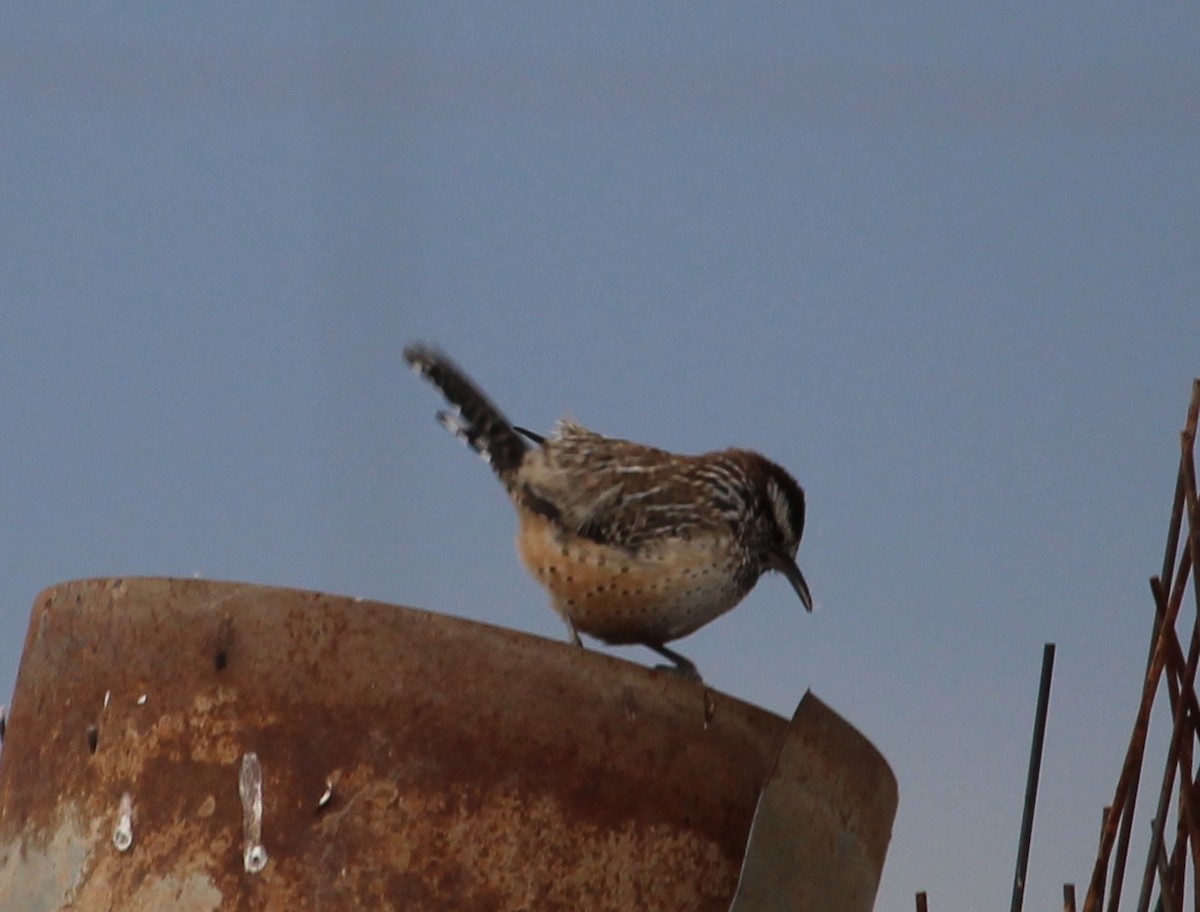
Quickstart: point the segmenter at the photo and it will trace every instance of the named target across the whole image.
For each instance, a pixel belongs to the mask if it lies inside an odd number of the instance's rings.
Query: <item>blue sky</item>
[[[34,595],[55,581],[87,575],[192,574],[327,590],[425,607],[559,638],[563,629],[513,555],[514,519],[499,484],[431,419],[438,400],[400,362],[404,343],[433,340],[463,363],[516,421],[539,429],[568,414],[597,430],[687,452],[748,445],[789,467],[806,487],[811,511],[800,558],[818,606],[806,617],[783,579],[769,576],[739,609],[680,644],[714,686],[786,715],[810,687],[869,736],[894,766],[902,802],[877,908],[904,911],[926,889],[933,909],[1008,908],[1042,643],[1059,644],[1026,908],[1058,908],[1063,881],[1086,884],[1103,805],[1111,801],[1138,694],[1152,611],[1146,580],[1161,562],[1184,410],[1200,361],[1200,17],[1186,4],[867,4],[825,9],[781,5],[331,4],[187,5],[152,12],[126,4],[39,5],[0,14],[0,307],[0,501],[7,521],[0,527],[0,692],[10,692]],[[647,650],[616,651],[650,664]]]

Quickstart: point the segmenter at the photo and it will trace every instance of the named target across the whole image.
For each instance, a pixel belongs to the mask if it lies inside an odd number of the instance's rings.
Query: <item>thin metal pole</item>
[[[1143,755],[1151,700],[1156,696],[1163,664],[1178,665],[1174,655],[1164,656],[1163,649],[1179,650],[1177,637],[1162,637],[1161,625],[1173,626],[1183,596],[1173,588],[1166,602],[1166,610],[1157,614],[1151,648],[1152,655],[1144,682],[1142,699],[1118,783],[1113,806],[1117,811],[1106,813],[1097,856],[1083,906],[1084,912],[1100,912],[1109,873],[1110,855],[1119,824],[1122,831],[1113,872],[1113,886],[1110,896],[1109,912],[1115,912],[1119,902],[1133,808]],[[1194,476],[1194,448],[1197,428],[1200,423],[1200,378],[1195,378],[1185,424],[1181,436],[1181,455],[1161,576],[1156,579],[1158,589],[1169,584],[1174,576],[1177,582],[1186,583],[1187,570],[1175,566],[1186,496],[1187,477]],[[1190,562],[1192,548],[1184,547],[1180,555],[1182,560]],[[1196,696],[1193,691],[1186,696],[1190,704]],[[1191,532],[1195,534],[1195,525],[1193,521]]]
[[[1021,912],[1023,900],[1041,761],[1055,651],[1055,643],[1046,643],[1044,649],[1039,692],[1031,750],[1023,814],[1011,905],[1011,912]]]
[[[1097,912],[1101,908],[1110,854],[1117,831],[1118,821],[1125,812],[1124,804],[1140,774],[1149,724],[1149,718],[1165,664],[1169,640],[1176,639],[1175,647],[1179,649],[1173,628],[1181,605],[1186,576],[1190,569],[1190,552],[1184,550],[1183,561],[1187,566],[1180,566],[1176,572],[1176,587],[1172,590],[1164,616],[1156,621],[1153,658],[1143,683],[1143,692],[1133,730],[1119,779],[1112,808],[1106,816],[1102,830],[1099,851],[1083,907],[1084,912]]]
[[[1111,867],[1110,895],[1107,912],[1118,912],[1120,904],[1129,846],[1136,807],[1141,759],[1139,757],[1137,770],[1128,783],[1128,788],[1122,808],[1122,817],[1119,830],[1116,838],[1115,851]]]
[[[1075,885],[1071,883],[1063,885],[1063,912],[1076,912],[1076,904]]]

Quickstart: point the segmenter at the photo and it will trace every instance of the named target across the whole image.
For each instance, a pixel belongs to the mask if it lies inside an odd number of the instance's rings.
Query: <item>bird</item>
[[[610,645],[644,645],[673,663],[665,668],[700,681],[695,664],[666,644],[686,636],[738,605],[767,571],[785,576],[807,611],[813,611],[812,595],[795,559],[805,526],[806,503],[803,489],[786,469],[754,451],[734,448],[689,456],[597,433],[572,420],[562,418],[546,437],[512,423],[456,363],[435,347],[413,343],[402,351],[405,362],[440,392],[453,409],[436,413],[439,421],[485,460],[508,492],[518,515],[517,551],[528,572],[549,592],[553,609],[565,620],[572,643],[582,646],[581,633]]]

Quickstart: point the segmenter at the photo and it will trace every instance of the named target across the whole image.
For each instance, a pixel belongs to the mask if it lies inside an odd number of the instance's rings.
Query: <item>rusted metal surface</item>
[[[786,720],[671,675],[555,642],[407,608],[308,592],[201,580],[103,579],[62,584],[41,594],[34,607],[0,761],[0,910],[179,910],[462,910],[726,910],[731,902],[758,794],[773,766]],[[855,757],[839,769],[826,743],[816,740],[809,776],[853,781]],[[798,845],[844,837],[824,827],[788,835]],[[830,711],[826,738],[861,737]]]
[[[897,783],[886,763],[870,743],[809,692],[797,708],[780,749],[774,769],[762,791],[752,825],[741,877],[730,912],[829,912],[871,912],[898,801]]]

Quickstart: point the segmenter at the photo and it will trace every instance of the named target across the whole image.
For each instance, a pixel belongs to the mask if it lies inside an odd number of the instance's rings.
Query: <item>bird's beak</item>
[[[772,569],[784,575],[791,584],[808,612],[813,610],[812,598],[804,576],[791,556],[781,551],[775,551],[770,556],[770,565]]]

